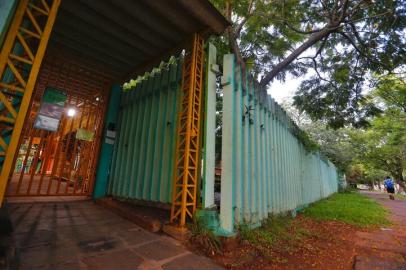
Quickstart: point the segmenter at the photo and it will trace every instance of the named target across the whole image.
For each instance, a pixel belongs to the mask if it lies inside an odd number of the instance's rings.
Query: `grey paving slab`
[[[29,233],[21,233],[15,234],[15,238],[16,240],[20,245],[20,247],[25,248],[39,246],[46,245],[50,245],[54,243],[56,243],[57,237],[57,233],[53,231],[43,230],[39,230],[32,233],[28,232]]]
[[[143,261],[143,259],[135,254],[131,250],[127,249],[126,250],[122,250],[114,252],[101,254],[97,256],[86,257],[81,260],[87,267],[87,269],[92,270],[114,270],[112,269],[129,270],[136,269]]]
[[[69,246],[61,246],[47,245],[45,246],[40,246],[29,248],[25,248],[21,250],[20,255],[20,269],[31,269],[48,268],[53,265],[68,263],[76,261],[76,254],[77,250],[73,247]]]
[[[139,227],[132,227],[132,228],[116,231],[116,235],[121,238],[130,246],[132,245],[136,245],[136,246],[144,244],[161,239],[161,236],[158,235],[147,231]]]
[[[58,218],[57,217],[56,222],[59,227],[66,226],[71,226],[84,225],[88,224],[88,223],[85,218],[78,216],[74,217],[64,217]]]
[[[136,253],[140,254],[145,257],[156,261],[162,260],[166,258],[172,257],[186,252],[186,249],[174,240],[164,238],[160,240],[155,242],[150,243],[134,249]]]
[[[57,202],[43,202],[16,204],[11,205],[11,213],[15,228],[15,235],[21,256],[20,269],[61,269],[65,270],[76,269],[82,270],[97,269],[189,269],[220,269],[208,259],[203,257],[192,254],[182,245],[177,241],[166,236],[149,232],[129,221],[89,201],[71,202],[65,201]],[[196,264],[207,268],[193,268],[189,263],[194,260]]]
[[[184,269],[193,270],[219,270],[223,269],[222,267],[216,264],[209,259],[195,254],[187,254],[187,255],[179,257],[167,263],[162,266],[162,269],[167,270],[180,270]]]

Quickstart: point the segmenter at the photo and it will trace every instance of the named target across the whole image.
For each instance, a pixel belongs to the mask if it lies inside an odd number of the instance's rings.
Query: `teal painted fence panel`
[[[0,48],[2,47],[4,39],[5,39],[8,29],[13,17],[16,8],[18,4],[18,0],[3,0],[1,1],[0,2]]]
[[[339,179],[336,168],[331,162],[321,157],[319,153],[309,153],[295,135],[299,130],[286,113],[257,83],[247,79],[245,92],[242,86],[243,81],[240,69],[235,63],[234,55],[225,55],[222,82],[224,86],[223,103],[222,171],[221,188],[220,221],[223,230],[230,233],[234,231],[235,224],[249,224],[257,226],[272,213],[279,213],[289,211],[324,198],[337,191]]]
[[[181,62],[176,63],[153,73],[144,80],[136,85],[136,88],[122,93],[118,125],[118,134],[113,159],[109,182],[108,194],[116,197],[167,203],[171,202],[173,170],[173,165],[176,137],[176,128],[181,76]]]
[[[97,168],[95,186],[93,194],[93,199],[98,199],[106,196],[108,181],[110,170],[110,165],[112,160],[112,156],[114,149],[114,145],[116,140],[115,133],[115,127],[117,124],[118,113],[120,105],[120,99],[122,90],[119,85],[113,85],[111,89],[109,101],[104,123],[103,134],[101,144],[100,156]]]

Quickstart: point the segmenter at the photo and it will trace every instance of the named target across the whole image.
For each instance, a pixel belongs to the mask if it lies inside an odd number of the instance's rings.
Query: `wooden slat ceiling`
[[[86,59],[90,59],[97,62],[114,77],[121,78],[132,75],[139,67],[181,43],[196,32],[204,32],[208,34],[221,34],[229,24],[223,16],[206,0],[64,0],[61,5],[51,37],[50,46],[67,49]]]

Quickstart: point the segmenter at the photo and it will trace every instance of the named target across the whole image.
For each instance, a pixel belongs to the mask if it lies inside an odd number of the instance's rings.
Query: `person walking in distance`
[[[394,184],[393,180],[388,176],[386,176],[384,182],[384,186],[389,195],[389,198],[392,200],[394,200],[394,192],[395,194]]]

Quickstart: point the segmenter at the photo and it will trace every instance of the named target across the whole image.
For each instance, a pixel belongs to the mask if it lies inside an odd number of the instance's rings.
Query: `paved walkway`
[[[151,233],[99,206],[89,201],[79,201],[81,202],[25,203],[15,203],[10,205],[10,210],[15,227],[15,233],[17,244],[20,248],[20,269],[50,269],[54,270],[61,269],[118,269],[122,270],[129,269],[223,269],[207,258],[196,255],[188,251],[177,241],[167,236]]]
[[[369,192],[365,192],[364,194],[374,199],[388,208],[391,212],[391,219],[394,223],[394,226],[387,228],[382,228],[378,231],[370,232],[357,232],[356,242],[359,252],[355,260],[354,269],[359,270],[376,270],[380,269],[391,270],[395,270],[406,269],[406,200],[389,200],[388,195],[383,193]]]

